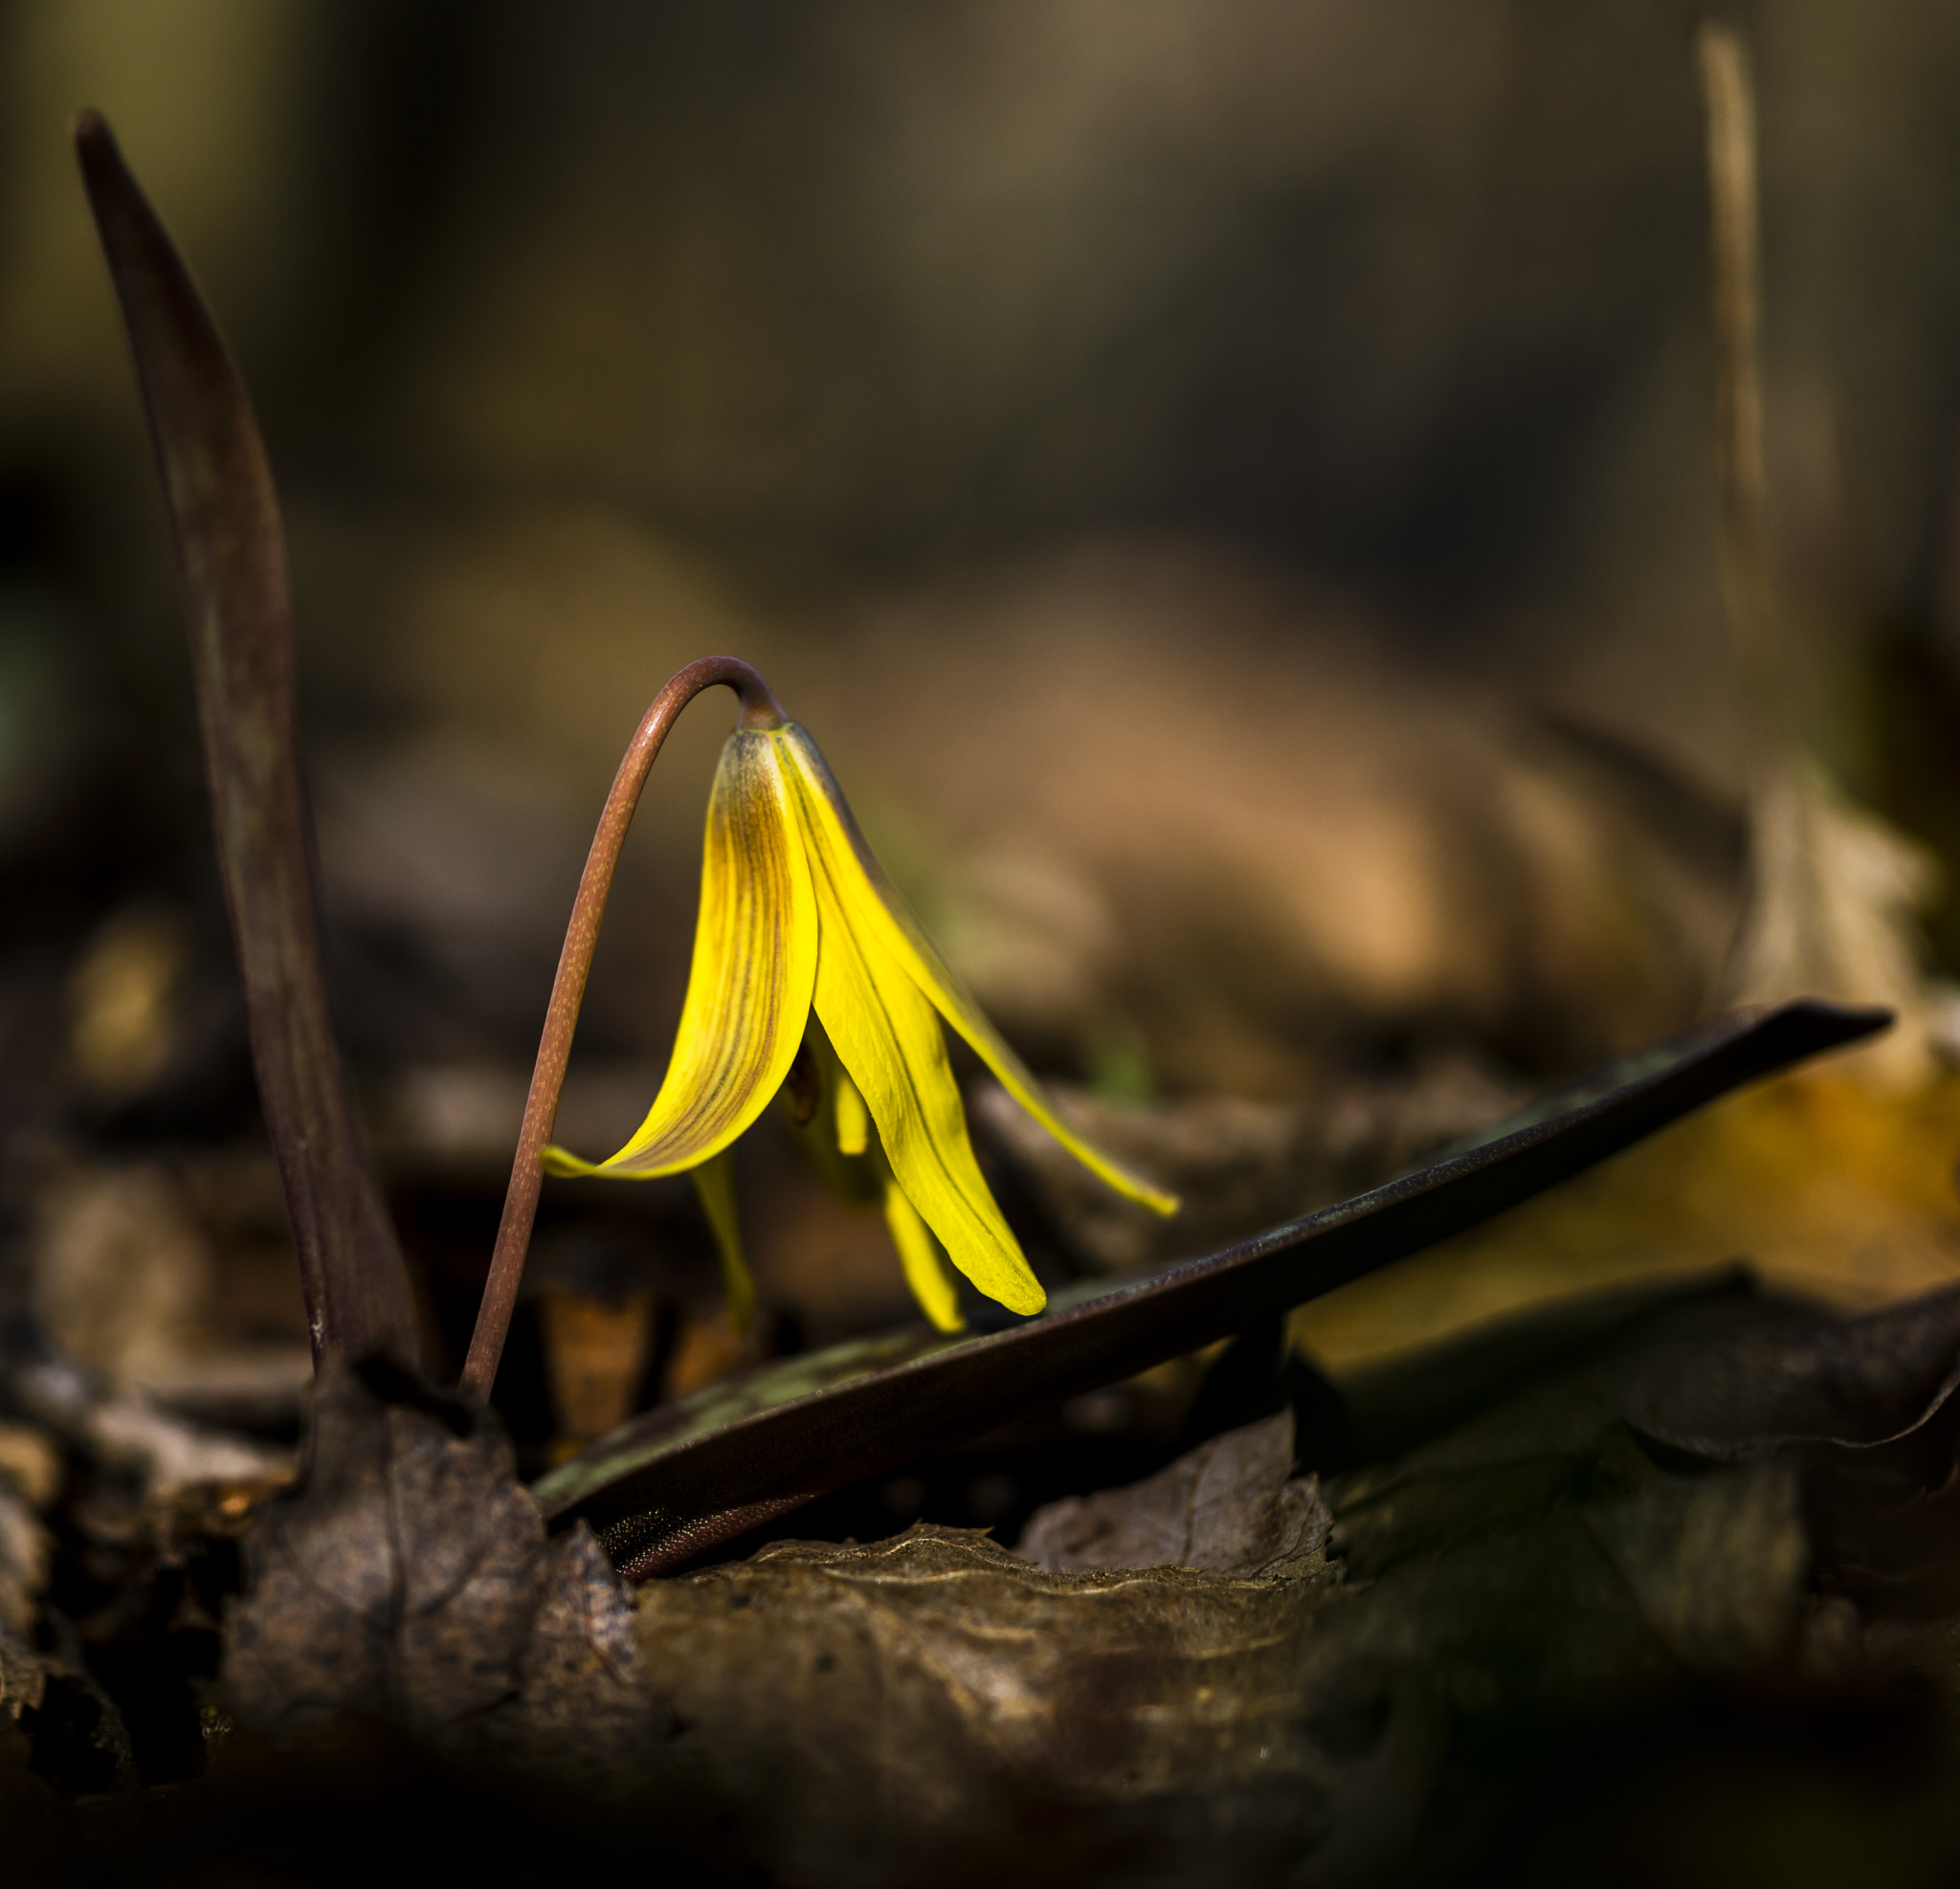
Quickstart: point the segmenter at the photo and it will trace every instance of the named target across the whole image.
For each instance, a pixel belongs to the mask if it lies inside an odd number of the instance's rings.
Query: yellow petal
[[[836,1145],[838,1152],[849,1157],[865,1154],[868,1146],[870,1127],[869,1119],[862,1097],[848,1076],[840,1072],[835,1092],[835,1103]]]
[[[887,1180],[882,1200],[886,1222],[902,1265],[907,1284],[930,1322],[940,1331],[959,1331],[965,1322],[959,1308],[957,1291],[947,1260],[938,1241],[895,1181]]]
[[[746,1334],[752,1322],[755,1301],[754,1287],[742,1244],[739,1213],[734,1186],[734,1155],[732,1146],[691,1169],[689,1174],[713,1233],[721,1266],[729,1323],[737,1335]]]
[[[846,899],[856,862],[817,830],[806,830],[812,878],[818,905],[820,939],[814,1006],[820,1024],[865,1102],[900,1188],[958,1267],[980,1290],[1016,1313],[1033,1314],[1046,1303],[1044,1295],[988,1189],[973,1155],[938,1014],[879,936],[859,929],[856,922],[862,898]],[[813,794],[799,791],[799,811],[809,816]]]
[[[708,809],[700,909],[688,989],[672,1059],[658,1094],[638,1131],[616,1154],[595,1165],[552,1146],[542,1157],[547,1172],[648,1178],[695,1167],[730,1145],[758,1117],[789,1074],[810,1011],[817,953],[817,920],[809,869],[777,747],[768,732],[737,729],[724,748]]]
[[[835,860],[831,875],[854,925],[866,936],[876,937],[945,1019],[971,1047],[1013,1099],[1083,1165],[1118,1191],[1165,1216],[1177,1211],[1178,1198],[1137,1175],[1065,1124],[1041,1088],[954,973],[945,965],[867,846],[818,749],[804,729],[793,722],[775,733],[799,787],[811,853]]]

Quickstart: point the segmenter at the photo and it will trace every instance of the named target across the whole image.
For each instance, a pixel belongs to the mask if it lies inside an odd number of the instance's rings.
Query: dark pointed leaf
[[[296,756],[292,642],[285,538],[263,445],[237,368],[170,238],[133,180],[103,121],[84,112],[74,128],[78,156],[132,346],[179,549],[208,783],[226,892],[248,1008],[256,1078],[293,1226],[316,1361],[329,1351],[415,1353],[415,1322],[408,1279],[354,1115],[329,1017],[321,963],[310,832]]]
[[[773,1365],[645,1414],[546,1477],[534,1492],[549,1518],[586,1517],[601,1533],[623,1570],[638,1577],[677,1566],[817,1496],[918,1458],[1236,1332],[1464,1230],[1587,1168],[1731,1088],[1883,1028],[1889,1013],[1806,1001],[1718,1020],[1616,1065],[1596,1081],[1560,1091],[1476,1145],[1350,1200],[1128,1286],[1098,1282],[1055,1295],[1046,1313],[1004,1330],[945,1337],[908,1329]]]

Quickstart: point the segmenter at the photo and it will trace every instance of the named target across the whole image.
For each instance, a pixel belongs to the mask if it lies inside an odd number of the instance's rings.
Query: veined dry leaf
[[[1022,1881],[1121,1879],[1145,1883],[1269,1880],[1329,1846],[1356,1779],[1420,1766],[1428,1751],[1402,1739],[1346,1761],[1315,1742],[1304,1656],[1325,1585],[1243,1583],[1186,1568],[1061,1573],[1034,1568],[979,1535],[922,1526],[868,1546],[780,1542],[750,1561],[641,1588],[637,1626],[651,1681],[680,1728],[663,1754],[690,1819],[724,1822],[734,1856],[776,1878],[810,1884],[982,1880],[1004,1871]]]
[[[1184,1567],[1251,1579],[1308,1580],[1323,1577],[1328,1567],[1325,1550],[1331,1521],[1315,1478],[1293,1478],[1295,1415],[1289,1407],[1270,1417],[1213,1438],[1140,1483],[1051,1502],[1029,1519],[1016,1551],[1049,1571]]]
[[[329,1367],[319,1386],[304,1485],[265,1511],[247,1546],[248,1589],[226,1620],[225,1691],[241,1723],[279,1739],[327,1743],[394,1729],[475,1750],[522,1749],[528,1764],[577,1770],[644,1730],[645,1696],[637,1686],[628,1602],[597,1545],[583,1528],[548,1545],[536,1504],[515,1478],[510,1444],[493,1416],[386,1365]]]

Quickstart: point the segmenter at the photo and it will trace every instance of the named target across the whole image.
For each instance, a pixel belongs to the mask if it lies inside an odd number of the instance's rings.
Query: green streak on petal
[[[941,1245],[895,1181],[887,1180],[882,1202],[888,1229],[902,1261],[907,1284],[930,1322],[941,1332],[958,1331],[964,1324],[952,1276]]]
[[[811,1164],[838,1199],[857,1208],[880,1202],[887,1177],[881,1156],[874,1154],[868,1121],[865,1116],[866,1146],[854,1153],[842,1150],[837,1118],[840,1091],[848,1085],[861,1114],[864,1105],[814,1014],[807,1025],[804,1042],[817,1082],[816,1108],[800,1123],[791,1117],[791,1126]]]
[[[700,908],[689,984],[672,1059],[658,1094],[638,1131],[617,1153],[595,1165],[553,1146],[542,1158],[547,1172],[647,1179],[694,1167],[728,1147],[758,1117],[786,1078],[808,1018],[816,970],[818,923],[809,867],[773,735],[764,731],[736,730],[724,747],[708,809]]]
[[[882,905],[834,822],[822,823],[817,792],[793,775],[818,910],[821,940],[814,993],[815,1013],[845,1069],[861,1094],[900,1187],[957,1266],[981,1291],[1016,1313],[1033,1314],[1045,1304],[1044,1295],[985,1184],[969,1141],[960,1095],[948,1062],[939,1016],[867,917]]]
[[[1177,1197],[1135,1174],[1065,1123],[1048,1097],[955,974],[947,967],[873,856],[817,747],[801,725],[791,722],[770,736],[782,745],[791,776],[802,789],[801,800],[810,848],[851,856],[866,896],[853,900],[854,921],[866,935],[875,935],[944,1018],[971,1047],[1008,1092],[1082,1165],[1118,1191],[1159,1213],[1169,1216],[1179,1209]]]
[[[755,1294],[742,1241],[739,1212],[735,1190],[733,1148],[729,1148],[692,1168],[689,1174],[715,1238],[730,1324],[738,1335],[746,1333],[753,1320]]]

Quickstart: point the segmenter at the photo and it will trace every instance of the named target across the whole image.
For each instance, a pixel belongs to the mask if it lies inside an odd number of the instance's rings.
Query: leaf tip
[[[83,107],[76,112],[70,123],[70,141],[82,171],[84,183],[92,197],[99,195],[108,178],[126,171],[117,141],[105,118],[94,107]]]

